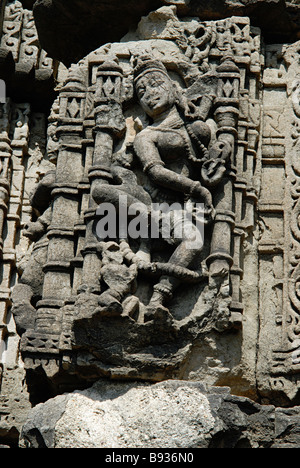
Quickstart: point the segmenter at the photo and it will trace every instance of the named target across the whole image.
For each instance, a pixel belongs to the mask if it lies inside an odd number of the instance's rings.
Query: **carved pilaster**
[[[63,305],[72,299],[72,282],[73,262],[75,255],[74,243],[75,239],[74,227],[78,221],[78,206],[79,200],[78,185],[83,176],[82,146],[83,124],[85,105],[85,83],[78,69],[73,67],[60,94],[60,112],[58,118],[58,125],[55,132],[58,139],[58,152],[55,182],[52,192],[52,214],[47,236],[49,240],[47,261],[43,269],[45,274],[42,299],[37,305],[37,316],[34,330],[30,330],[23,338],[22,345],[24,353],[39,352],[52,355],[59,353],[63,321]],[[48,336],[46,341],[42,341],[44,336]]]
[[[19,47],[21,39],[22,24],[23,18],[23,7],[20,1],[15,1],[8,4],[5,8],[3,29],[3,33],[1,39],[1,48],[5,49],[11,52],[15,60],[18,61],[19,57]]]
[[[1,130],[0,137],[0,188],[1,193],[0,200],[0,255],[2,255],[3,249],[3,241],[2,236],[4,224],[4,220],[6,216],[8,207],[7,205],[9,193],[9,163],[11,156],[12,152],[10,144],[10,140],[8,135],[9,129],[10,105],[9,99],[5,104],[1,104],[1,113],[0,126]]]
[[[125,121],[122,112],[121,104],[122,92],[122,83],[123,73],[122,69],[114,59],[107,59],[98,68],[96,79],[96,89],[94,103],[95,126],[94,131],[94,150],[92,164],[88,172],[91,190],[93,191],[95,179],[103,184],[108,184],[112,181],[111,168],[114,143],[115,137],[123,133],[125,126]],[[99,273],[101,269],[101,263],[99,245],[99,240],[94,236],[93,227],[96,217],[96,213],[97,205],[91,197],[88,209],[85,214],[86,226],[86,237],[84,249],[82,253],[84,257],[83,272],[82,280],[83,284],[82,290],[89,289],[96,293],[100,293]]]
[[[292,131],[286,135],[286,171],[287,177],[285,203],[285,235],[284,264],[285,268],[281,294],[283,305],[282,315],[277,318],[277,325],[281,332],[281,342],[278,346],[273,348],[273,359],[270,384],[273,391],[281,393],[290,400],[298,399],[299,395],[300,369],[299,360],[299,312],[300,308],[299,291],[299,249],[300,237],[299,220],[300,206],[299,189],[300,185],[299,148],[300,105],[299,88],[300,78],[299,57],[299,42],[284,50],[282,55],[287,66],[287,72],[285,76],[287,87],[287,108],[285,116]]]
[[[228,274],[233,264],[231,245],[232,234],[235,224],[235,215],[233,205],[233,190],[234,172],[226,174],[221,183],[217,200],[215,207],[216,211],[213,234],[211,245],[211,254],[207,260],[210,270],[210,275],[213,277],[224,276]],[[234,63],[232,59],[229,55],[218,68],[218,89],[216,103],[215,118],[218,125],[217,138],[220,143],[226,142],[231,149],[231,159],[233,162],[235,151],[235,146],[237,138],[237,125],[239,114],[239,103],[240,75],[238,67]],[[234,323],[241,322],[241,318],[233,317]]]

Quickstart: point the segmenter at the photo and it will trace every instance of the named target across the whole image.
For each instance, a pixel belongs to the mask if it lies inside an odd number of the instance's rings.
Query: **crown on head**
[[[159,72],[163,74],[169,78],[168,72],[162,62],[156,59],[148,53],[146,51],[145,53],[138,55],[133,56],[134,74],[134,78],[135,82],[140,78],[147,73],[154,72]]]

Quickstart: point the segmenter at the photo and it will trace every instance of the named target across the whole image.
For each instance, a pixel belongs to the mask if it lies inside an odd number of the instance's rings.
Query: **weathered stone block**
[[[139,448],[174,448],[178,449],[211,448],[297,448],[300,442],[299,408],[288,410],[276,409],[271,406],[261,406],[248,399],[232,396],[226,388],[207,387],[197,382],[175,381],[168,381],[156,384],[128,383],[100,381],[89,390],[64,395],[37,406],[30,412],[22,431],[21,446],[33,448],[124,448],[128,449]]]

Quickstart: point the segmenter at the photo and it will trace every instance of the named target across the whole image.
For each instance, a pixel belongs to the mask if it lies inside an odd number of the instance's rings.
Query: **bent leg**
[[[169,263],[179,266],[187,268],[197,259],[203,248],[203,238],[198,246],[197,238],[199,241],[199,231],[196,225],[191,222],[186,224],[184,229],[183,238],[179,245],[174,252],[169,261]],[[180,279],[170,276],[162,276],[158,284],[154,286],[154,292],[150,302],[149,307],[152,308],[158,305],[164,305],[171,300],[175,291],[181,283]]]

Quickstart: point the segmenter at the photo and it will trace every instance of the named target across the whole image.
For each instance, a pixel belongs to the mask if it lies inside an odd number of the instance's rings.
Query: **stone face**
[[[183,381],[168,381],[153,385],[147,384],[125,383],[100,381],[88,390],[57,397],[44,404],[36,406],[30,413],[22,431],[21,446],[36,448],[172,448],[288,448],[296,448],[299,444],[299,408],[288,410],[276,409],[271,406],[261,406],[245,398],[231,396],[227,388],[209,388],[202,384]]]
[[[273,43],[288,42],[295,41],[298,37],[300,18],[299,5],[295,2],[280,0],[245,0],[241,1],[233,0],[155,0],[142,0],[138,2],[120,2],[120,0],[112,0],[109,5],[102,0],[91,1],[81,0],[72,1],[60,0],[37,0],[34,6],[34,13],[41,43],[50,55],[62,61],[67,65],[77,61],[89,52],[102,44],[118,41],[131,28],[135,27],[141,16],[146,14],[164,5],[174,5],[178,7],[179,15],[197,16],[202,20],[220,19],[234,15],[250,17],[253,25],[261,28],[266,40]]]
[[[6,365],[4,369],[1,373],[0,415],[0,439],[2,443],[10,444],[15,447],[17,446],[20,432],[30,410],[31,406],[29,399],[30,398],[25,381],[26,378],[24,370],[20,367]]]

